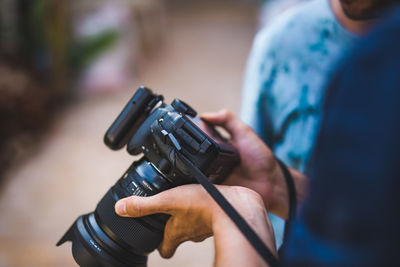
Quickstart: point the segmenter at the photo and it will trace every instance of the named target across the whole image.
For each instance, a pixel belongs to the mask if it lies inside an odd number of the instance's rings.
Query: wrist
[[[230,218],[223,213],[216,213],[213,219],[212,228],[215,244],[215,266],[267,266],[266,262],[260,256],[245,237],[231,220]],[[274,256],[278,258],[276,250],[274,234],[267,214],[263,202],[259,196],[255,198],[250,194],[247,196],[238,197],[242,206],[236,207],[238,211],[241,215],[266,245]]]
[[[290,211],[290,201],[288,187],[284,172],[276,159],[276,166],[274,176],[274,183],[272,187],[270,212],[284,219],[287,219]],[[294,192],[297,204],[297,206],[302,202],[305,197],[307,193],[308,178],[305,175],[294,169],[286,166],[288,172],[291,177],[287,179],[291,179],[294,184]]]
[[[277,160],[275,158],[275,164],[274,173],[272,174],[274,183],[272,184],[271,193],[270,205],[268,211],[284,219],[287,219],[289,211],[289,196],[285,179],[283,171],[280,166]]]

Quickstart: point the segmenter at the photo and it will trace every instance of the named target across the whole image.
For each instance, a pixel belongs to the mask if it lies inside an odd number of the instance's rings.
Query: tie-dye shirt
[[[326,83],[329,81],[337,61],[344,55],[359,38],[343,28],[336,19],[331,9],[329,0],[312,0],[297,5],[279,16],[256,36],[248,62],[244,84],[241,114],[241,119],[253,128],[256,132],[273,150],[277,157],[290,166],[304,172],[309,157],[313,147],[320,119],[320,109]],[[281,244],[282,240],[284,224],[280,218],[270,215],[271,221],[274,227],[277,245]]]
[[[282,14],[264,29],[257,34],[248,62],[244,84],[241,114],[242,120],[251,126],[257,133],[274,151],[277,156],[288,165],[303,172],[312,149],[320,117],[320,109],[326,82],[330,79],[335,64],[358,38],[343,28],[336,19],[332,11],[328,0],[312,0],[298,5]]]

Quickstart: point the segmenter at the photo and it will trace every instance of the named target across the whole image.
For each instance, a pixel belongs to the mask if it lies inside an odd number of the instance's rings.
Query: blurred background
[[[182,1],[175,0],[0,0],[0,266],[76,266],[71,254],[71,243],[57,248],[55,244],[73,222],[78,215],[92,211],[105,192],[113,185],[134,159],[125,151],[113,152],[102,143],[103,135],[138,86],[142,84],[165,96],[169,104],[176,96],[187,102],[200,113],[227,108],[237,113],[239,108],[243,72],[253,38],[258,28],[267,23],[271,18],[296,1],[220,0],[209,1],[201,0]],[[213,266],[213,242],[211,238],[202,243],[187,242],[180,247],[172,259],[164,260],[155,252],[149,257],[149,266]]]

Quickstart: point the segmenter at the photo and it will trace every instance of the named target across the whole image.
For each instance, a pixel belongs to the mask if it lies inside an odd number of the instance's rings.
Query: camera
[[[220,183],[232,171],[239,161],[239,155],[232,145],[208,122],[198,117],[196,111],[183,101],[176,99],[168,106],[163,101],[163,96],[154,94],[151,90],[144,87],[139,88],[105,134],[104,141],[107,146],[113,150],[118,150],[126,145],[128,153],[132,155],[144,154],[141,158],[133,163],[122,176],[107,192],[97,205],[95,211],[81,216],[77,219],[56,245],[58,246],[67,241],[72,241],[72,251],[75,261],[81,266],[87,267],[98,266],[131,266],[142,267],[147,265],[147,256],[158,247],[163,238],[164,226],[170,215],[162,214],[156,214],[139,218],[128,218],[118,216],[114,211],[114,205],[120,199],[134,195],[145,197],[154,195],[162,191],[184,184],[196,183],[193,173],[193,168],[189,167],[187,162],[194,166],[215,183]]]

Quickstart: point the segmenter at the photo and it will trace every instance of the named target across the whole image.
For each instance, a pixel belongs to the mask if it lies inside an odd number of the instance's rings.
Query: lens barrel
[[[158,247],[162,240],[164,228],[166,222],[169,216],[165,214],[158,214],[137,218],[119,217],[114,210],[114,205],[119,199],[134,195],[142,196],[144,197],[153,195],[172,187],[172,184],[148,161],[143,158],[137,162],[134,162],[123,176],[105,195],[98,204],[94,212],[86,215],[80,216],[57,244],[60,245],[66,241],[72,241],[72,250],[74,258],[79,265],[84,267],[101,266],[119,266],[124,267],[128,266],[141,267],[146,267],[147,255]]]

